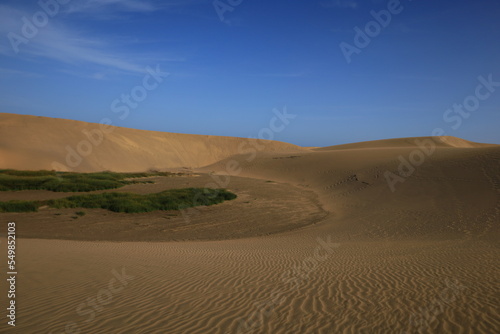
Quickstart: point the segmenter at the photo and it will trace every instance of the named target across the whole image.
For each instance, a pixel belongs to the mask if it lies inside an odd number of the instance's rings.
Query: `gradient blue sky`
[[[274,139],[305,146],[322,146],[375,139],[430,135],[434,128],[443,128],[447,134],[475,141],[500,144],[500,87],[455,130],[443,118],[444,111],[474,94],[480,75],[500,81],[500,2],[496,0],[459,1],[401,0],[402,12],[392,16],[392,21],[348,64],[338,45],[342,42],[353,44],[356,26],[362,28],[373,19],[369,11],[387,9],[389,0],[286,0],[266,1],[244,0],[220,19],[212,1],[192,0],[141,1],[137,0],[73,0],[59,8],[58,13],[15,53],[8,37],[11,32],[22,35],[23,15],[29,19],[41,9],[36,1],[2,0],[0,4],[0,112],[35,115],[98,122],[104,118],[112,119],[113,125],[160,131],[245,137],[258,135],[260,129],[268,126],[274,108],[282,110],[285,105],[288,112],[298,116]],[[147,66],[157,67],[171,74],[123,120],[110,108],[113,101],[141,83]]]

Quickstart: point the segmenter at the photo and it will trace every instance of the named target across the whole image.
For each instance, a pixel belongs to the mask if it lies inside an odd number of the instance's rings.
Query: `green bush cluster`
[[[0,202],[0,212],[36,212],[39,206],[38,202],[32,201],[22,201],[14,200],[16,201]]]
[[[0,170],[0,191],[17,190],[47,190],[57,192],[85,192],[99,190],[118,188],[128,184],[137,183],[151,183],[151,181],[132,181],[126,179],[153,176],[169,176],[174,174],[166,172],[142,173],[121,173],[109,172],[87,173],[64,172],[46,171],[28,171],[6,170]]]
[[[116,212],[136,213],[160,210],[178,210],[184,208],[217,204],[227,200],[236,199],[236,195],[224,189],[192,188],[186,188],[184,189],[174,189],[152,194],[143,195],[131,193],[121,193],[111,192],[95,194],[79,195],[58,199],[43,201],[20,201],[0,202],[0,212],[26,212],[37,211],[38,206],[45,205],[56,208],[101,208]]]

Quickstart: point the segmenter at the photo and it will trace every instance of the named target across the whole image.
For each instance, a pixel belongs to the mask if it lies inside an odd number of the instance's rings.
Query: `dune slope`
[[[86,172],[108,170],[122,172],[144,171],[150,169],[185,167],[193,168],[210,164],[235,154],[256,151],[287,152],[297,152],[305,150],[289,143],[242,138],[183,134],[138,130],[85,122],[42,117],[0,113],[0,168],[7,168],[29,170],[49,170]]]
[[[377,140],[330,146],[326,147],[314,148],[315,151],[343,150],[348,149],[362,149],[395,148],[414,147],[419,145],[419,142],[423,142],[427,140],[432,139],[437,147],[448,147],[465,148],[492,147],[497,145],[478,143],[469,141],[459,138],[451,136],[441,136],[439,137],[415,137],[401,138]]]

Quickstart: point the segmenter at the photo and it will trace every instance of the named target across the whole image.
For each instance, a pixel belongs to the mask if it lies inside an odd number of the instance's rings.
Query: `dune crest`
[[[353,149],[398,148],[414,147],[417,145],[416,141],[423,141],[428,139],[432,139],[436,146],[444,148],[448,147],[461,148],[475,148],[497,146],[493,144],[488,144],[478,143],[451,136],[436,136],[434,137],[429,136],[425,137],[415,137],[399,138],[378,140],[336,145],[327,147],[315,148],[312,150],[319,151],[342,150]]]
[[[249,154],[260,151],[275,152],[299,152],[307,150],[294,145],[276,141],[217,136],[182,134],[132,129],[78,121],[32,116],[0,113],[0,168],[88,172],[107,170],[123,172],[145,171],[151,169],[178,168],[183,167],[195,168],[211,164],[236,154]]]

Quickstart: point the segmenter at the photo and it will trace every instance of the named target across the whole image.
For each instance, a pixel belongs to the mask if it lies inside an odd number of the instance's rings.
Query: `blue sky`
[[[446,111],[475,94],[479,76],[500,83],[500,4],[497,0],[457,1],[395,0],[280,0],[272,1],[228,0],[213,1],[193,0],[140,1],[132,0],[44,0],[46,11],[35,1],[4,1],[0,2],[0,111],[5,112],[98,122],[107,117],[117,126],[160,131],[245,137],[257,137],[261,129],[268,127],[275,109],[297,115],[283,131],[275,134],[274,139],[305,146],[323,146],[375,139],[431,135],[434,128],[442,128],[445,134],[481,142],[500,143],[500,87],[496,87],[476,106],[472,103],[467,118]],[[112,105],[114,101],[142,86],[148,68],[158,68],[168,76],[130,109],[126,118],[120,113]],[[356,26],[366,35],[367,24],[371,28],[368,45],[358,44],[358,52],[351,54],[349,63],[339,45],[345,43],[355,47]],[[372,12],[391,14],[384,27],[375,21]],[[32,24],[38,31],[28,30]]]

